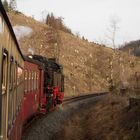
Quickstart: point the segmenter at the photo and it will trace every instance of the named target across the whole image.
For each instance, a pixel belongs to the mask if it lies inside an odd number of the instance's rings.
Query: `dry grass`
[[[57,133],[58,134],[54,135],[54,140],[57,136],[58,139],[65,140],[65,139],[70,140],[99,140],[139,140],[140,138],[140,110],[138,106],[135,107],[130,109],[128,107],[128,103],[127,99],[123,97],[124,98],[114,95],[109,95],[95,106],[89,106],[88,110],[80,109],[68,119],[71,119],[65,125],[62,131]]]
[[[59,36],[61,41],[60,52],[60,63],[64,66],[65,80],[65,90],[66,96],[76,95],[80,93],[86,93],[92,91],[97,91],[104,90],[108,88],[107,81],[106,77],[111,74],[110,73],[108,58],[112,58],[113,52],[113,50],[109,48],[101,46],[97,44],[84,41],[70,34],[59,31]],[[35,49],[37,53],[41,52],[41,54],[46,56],[49,57],[54,57],[54,52],[55,48],[54,43],[49,42],[49,38],[52,38],[52,40],[56,40],[56,32],[49,27],[41,23],[36,21],[32,18],[31,17],[27,17],[22,14],[9,13],[9,16],[13,25],[21,25],[28,26],[33,29],[33,33],[32,36],[24,38],[19,41],[19,43],[23,52],[23,53],[27,54],[28,52],[28,48],[31,47],[35,48]],[[140,71],[139,59],[133,58],[135,57],[130,56],[126,53],[120,52],[117,51],[118,55],[116,55],[113,63],[114,73],[115,84],[119,86],[119,83],[122,78],[125,82],[135,71]],[[125,72],[122,77],[122,70],[120,64],[119,66],[118,56],[121,56],[123,59],[124,70]],[[131,68],[129,63],[131,59],[135,64],[135,68]]]

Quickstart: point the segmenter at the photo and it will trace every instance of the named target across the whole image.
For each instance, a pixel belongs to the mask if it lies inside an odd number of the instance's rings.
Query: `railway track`
[[[65,105],[67,105],[74,102],[86,99],[94,97],[102,96],[107,94],[110,92],[106,91],[103,91],[105,92],[98,92],[94,93],[90,94],[92,93],[89,94],[78,96],[70,98],[64,99],[63,104],[62,103],[63,107]],[[27,128],[28,129],[31,125],[32,124],[38,119],[44,117],[45,117],[49,114],[39,114],[41,113],[37,114],[30,118],[24,126],[23,130],[23,134]]]
[[[82,100],[94,97],[105,95],[109,93],[108,91],[103,91],[105,92],[100,92],[89,94],[79,96],[65,99],[64,98],[63,105],[65,105],[69,104],[73,102]]]

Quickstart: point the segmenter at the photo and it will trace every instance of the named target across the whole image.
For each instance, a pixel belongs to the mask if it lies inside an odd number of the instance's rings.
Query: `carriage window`
[[[31,72],[29,70],[28,75],[28,91],[30,91],[31,85]]]
[[[3,32],[3,23],[1,15],[0,16],[0,34],[4,33]]]
[[[36,72],[34,72],[34,90],[36,90]]]
[[[13,78],[14,73],[13,68],[13,58],[11,58],[10,61],[10,90],[12,89],[13,81],[14,83]]]
[[[34,72],[32,70],[32,88],[30,89],[34,90]]]
[[[14,63],[14,69],[13,67],[14,71],[13,69],[14,73],[14,81],[13,79],[14,83],[14,86],[16,86],[17,80],[17,65],[15,61]]]
[[[36,90],[36,72],[34,72],[34,90]]]
[[[28,82],[27,84],[28,78],[28,73],[26,69],[25,71],[25,91],[26,93],[28,89],[26,88],[28,88],[27,86]]]
[[[64,75],[62,75],[61,84],[61,92],[64,92]]]
[[[17,70],[17,84],[19,85],[23,80],[23,72],[22,68],[18,67]]]
[[[57,80],[56,72],[54,72],[53,75],[53,85],[55,88]]]
[[[5,53],[3,53],[3,56],[2,67],[3,65],[2,74],[3,72],[2,77],[2,92],[5,93],[7,84],[7,65],[8,67],[7,63],[8,59],[7,58],[7,54]]]
[[[7,56],[8,52],[4,50],[3,49],[2,64],[2,78],[1,76],[2,80],[2,93],[1,100],[2,102],[0,103],[2,103],[0,107],[2,107],[2,113],[1,111],[2,117],[2,118],[0,126],[2,126],[3,129],[2,130],[0,133],[2,136],[5,132],[6,128],[6,119],[5,115],[6,117],[6,112],[7,98],[7,81],[8,83],[7,78],[7,76],[8,72],[7,74],[8,70],[8,54]],[[4,139],[6,139],[5,137]]]
[[[36,79],[37,80],[36,83],[37,81],[36,87],[37,91],[39,88],[39,83],[38,79],[39,81],[39,76],[37,72]]]

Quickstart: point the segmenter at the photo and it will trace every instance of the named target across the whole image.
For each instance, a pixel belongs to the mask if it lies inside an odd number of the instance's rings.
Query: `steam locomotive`
[[[54,107],[63,102],[64,94],[64,80],[63,67],[59,64],[57,62],[55,58],[47,58],[40,55],[33,55],[23,56],[23,55],[20,49],[14,33],[11,24],[5,11],[0,0],[0,140],[20,140],[22,135],[23,126],[27,121],[30,118],[37,113],[46,113],[53,109]]]

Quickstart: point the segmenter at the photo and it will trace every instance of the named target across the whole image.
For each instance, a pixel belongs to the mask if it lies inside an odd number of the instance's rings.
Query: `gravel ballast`
[[[24,132],[22,140],[50,140],[54,139],[54,135],[59,132],[60,132],[63,127],[65,124],[71,117],[74,113],[78,113],[79,109],[82,110],[88,109],[91,105],[92,106],[105,96],[101,96],[99,97],[95,97],[72,103],[68,105],[58,107],[55,111],[49,113],[49,114],[42,117],[38,119],[34,122],[31,125],[28,129]]]

